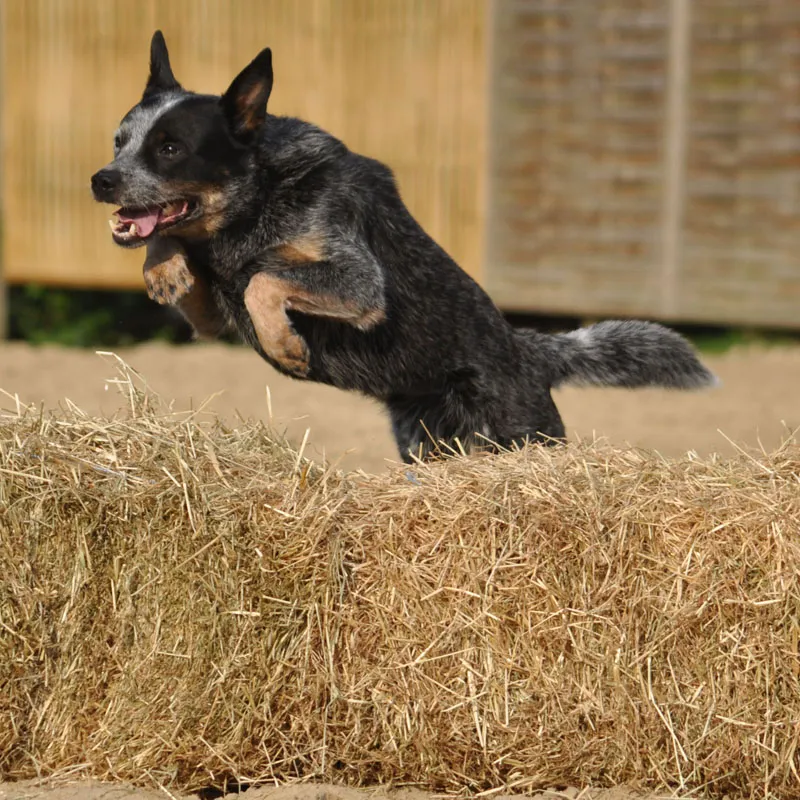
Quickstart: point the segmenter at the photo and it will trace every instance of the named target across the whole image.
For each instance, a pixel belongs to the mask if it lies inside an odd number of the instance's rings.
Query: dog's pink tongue
[[[143,238],[150,236],[156,227],[160,216],[160,209],[120,209],[117,213],[118,219],[124,223],[129,223],[133,222],[136,223],[138,235]]]

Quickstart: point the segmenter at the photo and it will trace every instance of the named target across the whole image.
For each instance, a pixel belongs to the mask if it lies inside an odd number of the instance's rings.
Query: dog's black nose
[[[93,175],[91,179],[91,185],[93,193],[96,199],[100,201],[112,202],[114,194],[121,182],[121,176],[118,170],[104,168]]]

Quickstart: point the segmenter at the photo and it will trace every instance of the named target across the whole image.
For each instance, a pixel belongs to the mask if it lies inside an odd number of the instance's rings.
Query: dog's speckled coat
[[[504,447],[525,441],[553,441],[564,437],[564,426],[549,391],[556,385],[574,383],[632,387],[653,385],[685,389],[713,385],[714,379],[681,336],[657,324],[615,320],[554,336],[512,328],[486,294],[417,223],[403,203],[389,167],[351,151],[337,138],[299,119],[267,115],[266,105],[272,86],[271,51],[265,50],[239,75],[222,98],[186,92],[173,77],[163,37],[157,31],[151,47],[151,72],[143,99],[121,123],[114,161],[92,179],[96,200],[148,208],[168,200],[190,199],[192,209],[187,219],[149,237],[150,267],[170,240],[172,261],[178,240],[188,259],[182,267],[152,271],[150,291],[177,304],[199,330],[216,332],[228,323],[271,364],[284,373],[372,396],[386,405],[401,456],[433,454],[439,441],[469,447],[488,440]],[[206,299],[190,303],[193,291]]]

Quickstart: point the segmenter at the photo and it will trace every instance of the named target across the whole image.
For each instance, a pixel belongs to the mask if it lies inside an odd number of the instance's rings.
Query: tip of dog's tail
[[[687,390],[709,388],[720,385],[719,379],[702,364],[689,342],[681,335],[659,324],[639,321],[607,321],[551,337],[552,346],[553,386],[568,384],[634,388],[650,386]]]

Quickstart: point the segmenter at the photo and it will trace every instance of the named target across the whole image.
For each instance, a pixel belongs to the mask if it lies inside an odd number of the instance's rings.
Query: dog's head
[[[151,42],[150,73],[142,99],[123,119],[114,137],[114,160],[91,177],[91,185],[95,200],[121,206],[110,223],[114,242],[123,247],[140,247],[148,238],[168,229],[169,235],[190,239],[206,239],[225,226],[230,210],[242,188],[242,179],[247,174],[258,133],[266,118],[266,107],[273,81],[271,50],[265,49],[240,73],[222,97],[197,94],[183,89],[173,75],[165,40],[160,31],[156,31]]]

